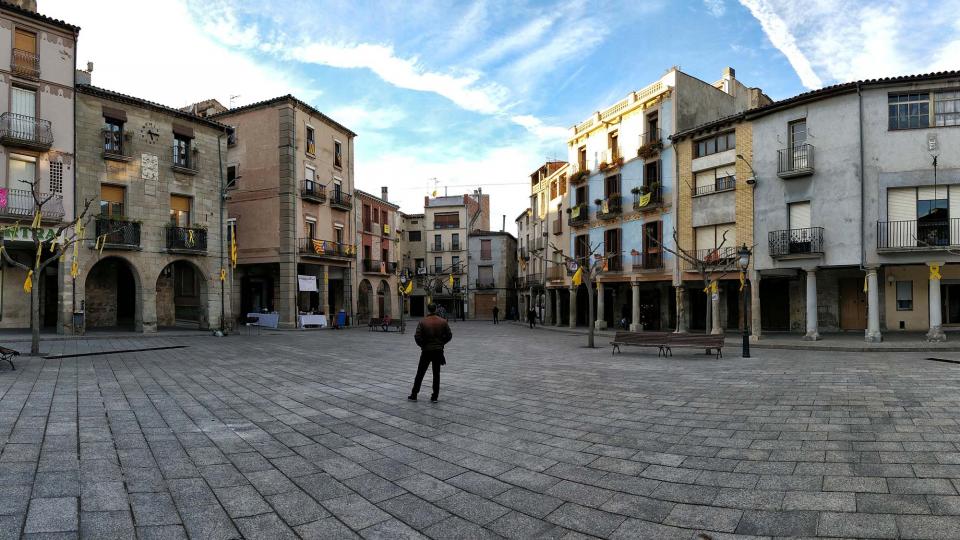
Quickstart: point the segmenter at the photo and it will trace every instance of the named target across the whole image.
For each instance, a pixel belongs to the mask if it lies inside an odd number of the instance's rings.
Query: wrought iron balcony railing
[[[661,131],[660,129],[649,129],[640,136],[640,145],[637,152],[637,156],[645,159],[653,156],[663,147]]]
[[[704,262],[707,266],[716,267],[723,267],[734,266],[737,264],[739,256],[737,247],[731,246],[723,246],[725,247],[702,249],[696,250],[695,254],[696,260]]]
[[[622,213],[622,197],[618,194],[612,194],[606,200],[602,200],[598,208],[597,215],[598,219],[609,219],[617,216]]]
[[[644,211],[652,210],[662,206],[662,187],[658,185],[651,187],[642,187],[639,192],[634,192],[634,201],[633,206],[635,210]]]
[[[574,206],[570,209],[570,216],[567,223],[571,226],[579,226],[587,224],[589,221],[589,205],[586,203],[582,203]]]
[[[0,114],[0,143],[8,146],[21,147],[42,150],[47,150],[52,146],[53,138],[51,122],[49,121],[9,112]]]
[[[166,245],[169,250],[197,252],[207,251],[207,229],[196,227],[190,227],[168,226],[166,229]]]
[[[768,233],[769,252],[772,257],[782,257],[794,255],[814,255],[823,253],[823,227],[818,227],[772,231]]]
[[[905,221],[877,221],[877,248],[884,250],[933,250],[960,247],[960,218],[953,218],[948,220],[928,221],[915,220]]]
[[[0,215],[15,218],[32,218],[36,212],[37,206],[37,199],[43,203],[41,210],[41,218],[47,220],[60,220],[64,215],[63,199],[61,195],[36,192],[36,199],[33,192],[29,190],[5,189],[0,189]]]
[[[96,239],[105,235],[105,248],[140,248],[141,224],[132,220],[103,216],[98,216],[95,222],[95,229]]]
[[[330,198],[330,203],[331,207],[349,211],[352,209],[352,197],[351,195],[340,190],[334,189]]]
[[[298,238],[298,250],[300,254],[310,257],[334,257],[338,258],[353,257],[356,255],[356,248],[351,244],[326,240],[307,238]]]
[[[663,270],[664,267],[663,252],[659,251],[651,251],[649,252],[632,255],[632,267],[634,271],[640,271]]]
[[[694,188],[693,196],[699,196],[719,192],[726,191],[734,189],[736,184],[734,175],[728,177],[718,178],[712,183]]]
[[[130,149],[128,144],[125,144],[124,135],[122,131],[117,131],[105,129],[101,131],[103,141],[102,151],[104,159],[116,161],[131,161]]]
[[[321,203],[326,201],[326,186],[323,185],[311,180],[303,180],[301,188],[301,198]]]
[[[782,178],[791,178],[813,174],[814,170],[814,147],[809,144],[800,144],[778,151],[778,176]]]
[[[37,53],[14,48],[12,49],[11,64],[11,71],[18,76],[34,79],[39,78],[40,72],[39,56]]]
[[[619,253],[609,253],[605,255],[605,259],[606,271],[611,272],[619,272],[623,271],[623,255]]]
[[[478,279],[475,284],[475,288],[479,290],[490,289],[495,289],[495,281],[492,279],[486,280],[482,280]]]

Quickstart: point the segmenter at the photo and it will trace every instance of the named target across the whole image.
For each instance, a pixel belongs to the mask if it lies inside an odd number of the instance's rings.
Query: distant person
[[[531,329],[535,328],[537,316],[537,312],[535,308],[532,307],[528,309],[527,317],[530,330]]]
[[[494,306],[492,311],[494,324],[499,324],[499,308],[498,306]]]
[[[511,306],[510,308],[509,315],[509,319],[512,320],[517,321],[518,317],[517,310],[515,306]]]
[[[438,399],[440,384],[440,366],[445,365],[444,346],[452,340],[452,333],[447,321],[437,315],[438,307],[432,303],[427,306],[428,315],[418,324],[415,335],[415,341],[421,349],[421,354],[412,391],[408,399],[412,401],[416,401],[427,367],[432,364],[433,377],[431,401],[435,403]]]

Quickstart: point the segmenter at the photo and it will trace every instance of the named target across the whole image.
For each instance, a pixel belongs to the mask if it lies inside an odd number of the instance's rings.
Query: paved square
[[[429,403],[429,374],[419,402],[406,401],[418,359],[412,335],[343,331],[283,332],[254,336],[124,339],[121,346],[90,342],[98,350],[178,344],[185,348],[67,358],[22,359],[16,371],[0,370],[0,539],[45,532],[93,538],[429,538],[679,538],[747,536],[960,538],[960,365],[925,360],[925,354],[808,352],[761,350],[745,361],[731,348],[721,361],[694,351],[678,351],[672,359],[657,359],[655,350],[626,348],[623,355],[581,348],[585,337],[506,324],[455,323],[438,404]]]

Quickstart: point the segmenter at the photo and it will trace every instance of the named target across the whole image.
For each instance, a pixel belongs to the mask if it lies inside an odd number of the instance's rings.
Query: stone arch
[[[381,280],[377,290],[378,304],[378,310],[380,317],[392,316],[391,303],[391,288],[386,280]]]
[[[83,295],[81,299],[81,307],[85,314],[85,327],[93,329],[98,328],[119,328],[143,332],[143,300],[140,275],[132,261],[120,256],[108,256],[95,261],[87,271],[83,284]]]
[[[170,327],[177,326],[208,329],[211,317],[209,311],[209,296],[208,277],[200,266],[187,259],[175,259],[167,263],[156,278],[156,323],[158,327]]]
[[[358,286],[358,322],[362,324],[368,322],[372,315],[373,290],[370,281],[366,279],[362,279]]]

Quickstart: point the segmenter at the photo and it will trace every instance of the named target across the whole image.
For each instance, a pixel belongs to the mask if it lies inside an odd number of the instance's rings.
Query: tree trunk
[[[588,348],[594,348],[595,316],[595,293],[593,288],[594,284],[591,280],[587,285],[588,289]]]
[[[30,293],[31,299],[31,356],[37,356],[40,354],[40,297],[39,293],[42,279],[39,279],[39,271],[35,271],[32,276],[33,286]]]

